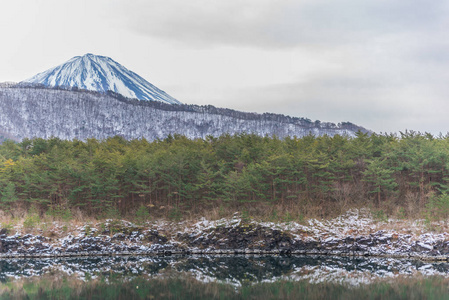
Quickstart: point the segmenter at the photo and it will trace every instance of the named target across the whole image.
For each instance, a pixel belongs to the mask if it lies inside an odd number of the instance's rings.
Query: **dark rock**
[[[280,251],[280,255],[287,256],[291,256],[292,252],[291,249],[284,249]]]
[[[365,237],[361,237],[356,240],[359,245],[374,246],[375,244],[371,238]]]
[[[435,250],[432,248],[433,249],[429,249],[432,247],[428,245],[423,243],[417,242],[416,242],[411,246],[411,250],[415,252],[424,253],[426,253],[432,250]]]
[[[438,251],[443,255],[448,255],[449,253],[449,242],[447,241],[442,242],[441,240],[434,245],[434,249]]]
[[[346,237],[344,241],[344,243],[349,244],[351,244],[355,242],[355,238],[351,236],[347,237]]]

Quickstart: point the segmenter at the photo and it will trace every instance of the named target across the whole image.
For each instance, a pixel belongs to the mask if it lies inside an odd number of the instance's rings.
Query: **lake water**
[[[154,257],[109,257],[50,259],[9,259],[0,261],[0,299],[199,299],[398,299],[449,299],[449,263],[428,263],[417,261],[377,258],[363,258],[304,256],[299,257],[263,256],[180,256]]]

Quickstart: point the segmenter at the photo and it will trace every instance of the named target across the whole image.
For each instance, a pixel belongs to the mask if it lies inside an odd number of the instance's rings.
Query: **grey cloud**
[[[347,42],[363,42],[379,35],[399,33],[406,31],[428,31],[439,27],[446,19],[446,9],[443,2],[434,1],[430,3],[422,0],[406,1],[365,1],[341,0],[339,1],[329,1],[325,3],[318,1],[293,6],[285,11],[285,21],[273,25],[279,35],[287,35],[286,39],[290,38],[292,43],[310,42],[321,44],[339,44]]]
[[[423,41],[420,45],[416,47],[411,58],[416,59],[424,63],[433,64],[437,64],[439,65],[443,63],[449,63],[449,42],[442,36],[440,40],[434,41]]]
[[[222,1],[213,1],[201,0],[185,1],[167,0],[146,2],[148,1],[138,1],[128,2],[121,8],[131,13],[132,17],[126,21],[131,29],[146,35],[160,37],[182,42],[206,44],[264,44],[269,38],[262,24],[271,23],[275,20],[282,4],[290,1],[280,0],[281,5],[268,1],[248,1],[244,2],[232,0]]]
[[[262,0],[239,1],[235,0],[219,1],[203,0],[181,1],[170,0],[158,1],[147,1],[137,0],[127,3],[121,9],[132,13],[133,17],[127,20],[128,26],[144,35],[155,36],[174,40],[179,42],[196,43],[211,45],[216,44],[247,45],[269,47],[284,47],[311,44],[321,44],[325,45],[361,41],[368,39],[375,35],[413,30],[432,30],[443,26],[448,12],[445,1],[404,0],[369,0],[365,1],[351,0],[322,1],[318,0],[295,1],[289,0],[268,1]]]
[[[167,0],[147,1],[135,0],[120,9],[132,18],[126,19],[128,28],[144,37],[154,37],[175,42],[181,51],[199,46],[203,50],[217,45],[252,47],[280,53],[291,57],[294,68],[301,69],[300,62],[308,59],[324,62],[311,72],[293,72],[289,83],[240,90],[229,86],[223,87],[223,91],[213,90],[207,91],[208,87],[201,87],[201,99],[191,99],[191,103],[211,104],[249,111],[281,113],[335,122],[350,121],[377,131],[395,131],[409,129],[435,132],[449,130],[446,114],[449,109],[447,83],[449,79],[449,46],[447,30],[448,24],[449,2],[441,0],[430,1],[418,0],[306,0],[300,1],[288,0],[270,1],[266,0],[228,1],[197,0],[185,1]],[[189,103],[188,91],[181,93],[179,97]],[[215,85],[227,82],[225,76],[216,76],[224,81]],[[202,63],[201,57],[196,57],[198,64]],[[286,74],[291,66],[285,64]],[[240,58],[244,66],[246,59]]]
[[[315,120],[335,122],[349,121],[377,132],[398,132],[407,129],[425,131],[436,133],[449,131],[446,114],[449,109],[449,105],[439,92],[435,92],[432,85],[426,84],[410,87],[404,82],[391,83],[378,79],[364,78],[343,74],[339,77],[327,77],[317,78],[303,83],[276,85],[264,87],[243,89],[233,94],[227,94],[227,106],[244,111],[269,112],[279,113],[299,117],[305,117]]]

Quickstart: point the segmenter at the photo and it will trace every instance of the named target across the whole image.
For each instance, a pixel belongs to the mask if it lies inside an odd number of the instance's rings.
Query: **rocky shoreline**
[[[61,226],[55,225],[53,231],[48,232],[20,234],[23,230],[16,228],[14,234],[8,233],[3,228],[0,233],[0,259],[11,258],[38,258],[100,256],[135,256],[149,255],[153,256],[188,255],[304,255],[380,257],[423,260],[428,261],[449,261],[449,234],[429,232],[422,224],[402,221],[383,222],[375,221],[367,211],[352,210],[336,219],[327,221],[309,220],[307,225],[291,222],[282,223],[260,222],[242,219],[237,213],[233,218],[214,221],[202,220],[192,224],[183,223],[157,222],[138,225],[125,221],[111,220],[96,224],[76,227],[69,231],[61,230]]]

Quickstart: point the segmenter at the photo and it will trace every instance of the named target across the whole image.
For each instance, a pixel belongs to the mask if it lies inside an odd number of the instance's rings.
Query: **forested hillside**
[[[2,84],[0,88],[0,131],[8,134],[10,138],[18,140],[35,137],[44,138],[56,137],[70,140],[74,139],[85,140],[89,138],[102,139],[119,135],[127,139],[144,138],[150,141],[165,138],[170,134],[180,134],[190,138],[204,138],[209,135],[217,137],[224,134],[255,133],[262,136],[267,135],[275,135],[280,137],[293,136],[303,136],[311,133],[315,135],[333,135],[337,134],[353,136],[358,130],[369,132],[365,129],[348,122],[336,124],[291,117],[277,114],[266,114],[248,113],[209,106],[185,105],[175,105],[154,101],[141,101],[134,99],[129,99],[114,93],[101,93],[74,89],[68,90],[25,84]]]
[[[449,171],[449,137],[434,137],[429,134],[407,132],[400,135],[370,135],[359,132],[355,138],[337,135],[316,137],[311,135],[300,138],[289,138],[262,137],[252,134],[227,135],[192,140],[182,136],[170,136],[166,139],[149,142],[144,139],[126,140],[118,136],[104,140],[70,141],[58,139],[26,139],[19,143],[8,141],[0,145],[0,196],[2,209],[7,211],[19,207],[36,207],[42,210],[79,208],[87,214],[97,216],[109,208],[123,215],[143,207],[151,214],[188,212],[194,213],[212,209],[232,209],[238,207],[265,208],[276,207],[306,214],[327,215],[346,210],[351,207],[367,206],[394,209],[396,213],[414,217],[424,213],[435,216],[449,213],[448,177]]]

